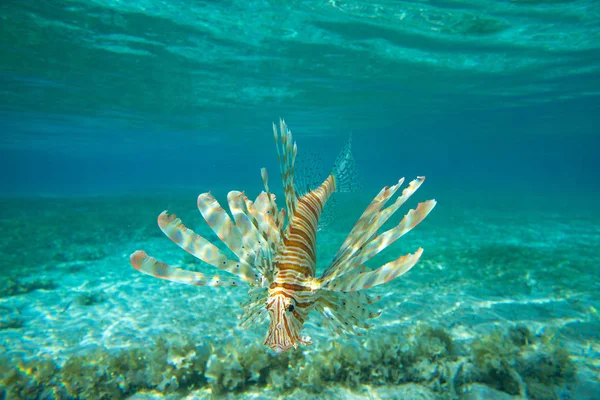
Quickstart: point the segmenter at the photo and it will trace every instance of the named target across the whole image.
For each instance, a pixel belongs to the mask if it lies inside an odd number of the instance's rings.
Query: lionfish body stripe
[[[309,337],[300,334],[311,311],[315,310],[321,314],[325,326],[336,334],[358,334],[372,326],[366,322],[381,315],[381,311],[372,311],[369,306],[378,300],[368,296],[363,290],[391,281],[411,269],[421,257],[423,249],[400,257],[373,270],[364,264],[419,224],[436,205],[435,200],[424,201],[406,214],[399,224],[384,232],[378,231],[423,183],[425,177],[418,177],[407,186],[390,206],[385,206],[400,188],[404,177],[395,185],[383,188],[365,210],[323,274],[316,277],[317,248],[316,242],[320,218],[327,202],[335,192],[353,191],[355,187],[356,167],[351,152],[351,137],[337,158],[331,173],[319,186],[300,196],[295,184],[295,165],[297,146],[285,122],[281,119],[279,129],[273,123],[273,129],[285,199],[286,208],[278,209],[275,195],[269,191],[267,169],[260,170],[265,190],[252,202],[243,192],[233,191],[226,196],[231,217],[209,192],[198,196],[198,208],[209,226],[236,258],[230,258],[211,242],[189,229],[174,215],[163,212],[158,219],[161,230],[173,241],[186,251],[204,262],[222,270],[232,277],[208,277],[200,273],[173,267],[159,261],[139,249],[130,256],[132,267],[145,274],[179,283],[201,286],[239,286],[245,283],[249,284],[249,300],[241,306],[244,312],[239,322],[244,329],[269,317],[270,323],[264,344],[279,353],[298,346],[312,343]]]

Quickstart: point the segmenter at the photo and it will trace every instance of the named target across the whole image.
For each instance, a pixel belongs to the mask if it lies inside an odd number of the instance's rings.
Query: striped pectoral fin
[[[393,204],[383,209],[382,208],[387,202],[397,191],[404,181],[404,178],[400,179],[397,185],[382,189],[365,211],[358,221],[338,252],[326,274],[331,277],[340,276],[348,272],[348,268],[337,268],[338,265],[355,265],[364,262],[361,252],[365,249],[374,248],[370,245],[376,236],[378,230],[416,191],[421,185],[425,178],[421,176],[410,182]],[[343,263],[355,257],[360,257],[361,261],[350,263]],[[386,247],[379,247],[380,251]]]
[[[230,192],[228,199],[231,210],[242,238],[243,245],[249,255],[246,261],[254,266],[265,278],[270,279],[274,271],[273,259],[279,248],[279,239],[278,230],[273,226],[259,222],[260,214],[254,207],[253,202],[248,199],[243,193],[237,192]]]
[[[248,255],[252,257],[256,257],[256,251],[261,247],[263,240],[259,231],[258,223],[251,213],[249,209],[253,207],[253,203],[247,199],[244,193],[237,191],[232,191],[228,193],[228,203],[235,222],[235,224],[241,236],[243,248]]]
[[[336,254],[332,262],[323,275],[324,276],[336,277],[346,272],[338,267],[359,251],[362,245],[369,240],[381,224],[377,224],[381,209],[400,187],[404,181],[402,177],[397,184],[390,187],[384,187],[375,197],[355,224],[353,228]]]
[[[213,244],[184,225],[178,217],[165,211],[158,216],[158,224],[163,233],[181,248],[197,258],[217,268],[237,276],[241,279],[252,284],[256,279],[256,271],[252,266],[245,262],[228,259],[226,255]]]
[[[340,290],[331,288],[335,283],[344,287],[348,287],[348,282],[352,282],[360,276],[364,277],[369,275],[374,280],[374,273],[381,270],[381,273],[386,274],[382,268],[387,267],[391,268],[402,260],[402,257],[394,262],[387,264],[376,271],[365,273],[370,275],[358,274],[356,268],[364,263],[386,248],[398,239],[411,230],[423,220],[436,205],[435,200],[429,200],[418,204],[417,208],[409,211],[397,226],[371,239],[360,247],[358,251],[350,257],[346,257],[343,261],[339,261],[328,269],[329,273],[322,276],[322,283],[327,286],[330,290]],[[368,287],[383,283],[370,284]],[[416,254],[420,254],[421,249]],[[408,255],[405,257],[409,257],[414,255]]]
[[[405,178],[401,178],[397,184],[390,187],[384,187],[375,197],[363,213],[353,228],[348,237],[345,241],[342,247],[347,246],[357,237],[357,233],[364,231],[367,227],[371,226],[376,219],[378,214],[388,201],[397,191],[401,186]]]
[[[269,203],[265,204],[268,208],[264,210],[265,214],[271,217],[274,225],[278,232],[278,237],[281,238],[285,237],[284,231],[285,209],[278,210],[276,203],[276,196],[270,192],[268,184],[268,174],[266,168],[261,168],[261,175],[266,192],[266,196],[265,200]],[[258,203],[258,197],[257,200]]]
[[[224,244],[235,254],[240,258],[244,258],[245,253],[242,249],[242,239],[240,234],[230,217],[213,196],[209,193],[203,193],[198,198],[197,204],[200,211],[207,223],[213,230]]]
[[[331,291],[342,292],[352,292],[367,289],[390,281],[402,275],[411,269],[417,262],[422,255],[423,249],[419,248],[415,253],[405,255],[397,259],[386,264],[375,270],[356,274],[348,274],[332,281],[326,283],[323,288]]]
[[[130,262],[135,269],[147,275],[166,280],[178,283],[199,286],[239,286],[241,282],[234,279],[224,279],[218,276],[206,276],[198,272],[190,271],[170,266],[157,260],[153,257],[147,255],[144,251],[139,250],[130,255]]]
[[[409,183],[409,186],[404,189],[401,194],[396,200],[393,204],[380,211],[378,218],[377,229],[379,229],[391,216],[395,214],[398,209],[415,193],[425,180],[425,177],[420,176],[415,179]]]
[[[280,229],[276,222],[272,211],[274,202],[274,195],[269,196],[266,192],[262,192],[256,199],[253,205],[249,210],[258,223],[260,230],[267,239],[272,247],[278,245],[280,241]],[[275,213],[277,213],[277,209],[275,205]]]
[[[381,234],[365,245],[359,256],[354,259],[355,264],[362,264],[386,248],[415,227],[426,218],[426,217],[436,205],[436,200],[429,200],[418,204],[417,209],[411,209],[403,218],[397,226]]]

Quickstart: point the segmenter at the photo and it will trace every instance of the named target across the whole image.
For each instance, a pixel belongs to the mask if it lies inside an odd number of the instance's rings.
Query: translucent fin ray
[[[404,274],[414,266],[422,255],[423,249],[419,248],[415,253],[405,255],[393,261],[388,263],[373,271],[363,272],[356,274],[347,274],[335,280],[327,285],[325,289],[338,292],[352,292],[367,289],[390,281]]]
[[[294,183],[298,197],[301,197],[320,186],[320,185],[326,177],[325,171],[322,158],[313,152],[302,152],[295,162],[295,172]]]
[[[352,136],[350,135],[345,145],[336,159],[332,172],[336,180],[336,192],[353,192],[358,190],[360,186],[357,167],[351,151],[352,141]]]
[[[315,309],[321,313],[323,323],[330,331],[339,335],[351,334],[361,336],[361,330],[369,329],[372,326],[366,321],[380,316],[382,311],[372,311],[369,306],[379,300],[381,297],[372,298],[363,292],[351,292],[345,293],[324,291],[321,294],[316,304]]]
[[[245,312],[239,318],[239,324],[242,329],[246,329],[255,324],[264,322],[267,314],[265,305],[268,297],[268,292],[266,288],[254,287],[250,287],[248,291],[249,297],[250,297],[248,301],[242,304],[242,308]]]

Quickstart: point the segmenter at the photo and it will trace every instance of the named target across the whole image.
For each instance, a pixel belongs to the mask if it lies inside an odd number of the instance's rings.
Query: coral
[[[427,326],[421,326],[415,329],[413,336],[416,344],[414,347],[414,358],[426,358],[432,360],[451,357],[454,355],[454,345],[451,336],[444,330],[440,328],[435,328]]]
[[[52,398],[50,390],[58,384],[55,376],[58,369],[55,363],[50,359],[46,357],[41,357],[43,358],[30,361],[19,360],[14,365],[10,363],[5,359],[0,360],[0,398],[34,399],[39,398]]]
[[[454,344],[452,338],[444,329],[427,326],[417,326],[409,337],[410,350],[403,356],[403,362],[405,373],[405,381],[421,383],[436,392],[454,391],[453,384],[453,378],[456,374],[457,368]]]
[[[61,382],[66,394],[71,397],[106,399],[122,397],[122,393],[116,380],[112,379],[114,376],[113,372],[109,370],[110,359],[105,351],[99,349],[83,355],[76,355],[69,358],[61,369]]]
[[[524,389],[522,380],[514,368],[515,366],[520,347],[500,330],[495,330],[490,334],[481,338],[473,343],[472,348],[473,359],[475,364],[479,369],[479,378],[477,381],[488,384],[492,388],[505,392],[512,395],[524,395]]]
[[[284,391],[297,387],[298,383],[293,370],[293,365],[304,364],[303,355],[300,351],[285,353],[278,356],[267,350],[264,346],[255,343],[251,344],[235,342],[218,347],[209,358],[206,369],[206,377],[213,393],[238,392],[252,385],[267,385],[278,391]]]
[[[515,325],[517,326],[510,327],[508,331],[508,338],[514,345],[522,347],[522,346],[526,346],[532,343],[534,338],[530,330],[526,326],[522,325]]]
[[[516,357],[521,348],[517,345],[500,330],[495,330],[490,334],[475,341],[472,345],[473,358],[476,365],[481,368],[502,368],[503,365],[513,365]]]
[[[355,388],[362,382],[366,380],[368,375],[366,368],[369,364],[367,353],[353,340],[343,343],[337,342],[332,342],[329,348],[322,351],[313,353],[310,358],[305,359],[301,367],[295,367],[298,371],[298,381],[300,385],[310,391],[317,392],[323,390],[331,382],[339,382],[351,388]]]
[[[438,392],[453,390],[446,387],[455,373],[454,359],[455,359],[453,342],[449,334],[442,329],[425,326],[420,326],[405,335],[396,335],[383,337],[377,336],[370,337],[362,346],[355,339],[342,342],[333,342],[329,348],[312,355],[309,364],[300,369],[299,380],[304,387],[315,392],[322,390],[331,382],[341,383],[353,389],[363,384],[383,385],[409,383],[418,383]]]
[[[153,351],[148,352],[139,348],[124,350],[113,354],[105,350],[100,349],[83,356],[73,356],[66,362],[61,371],[62,381],[68,395],[102,399],[105,398],[116,399],[129,396],[143,389],[152,389],[162,392],[169,393],[201,387],[206,383],[204,376],[207,354],[202,347],[196,347],[190,342],[170,345],[161,338],[156,341]]]
[[[465,384],[472,382],[479,382],[509,394],[525,397],[526,392],[532,398],[556,398],[556,387],[575,381],[576,368],[568,352],[560,347],[554,340],[546,337],[536,337],[524,326],[518,325],[505,332],[496,330],[474,342],[471,348],[473,365],[462,365],[459,381]]]
[[[340,384],[351,390],[361,390],[366,385],[386,387],[393,392],[402,388],[422,398],[455,398],[460,394],[480,399],[482,393],[495,393],[541,399],[556,398],[556,388],[574,381],[576,370],[569,354],[546,335],[534,336],[525,326],[517,326],[506,331],[497,330],[474,341],[469,355],[458,355],[450,333],[438,327],[418,326],[393,335],[373,335],[363,342],[353,339],[345,341],[332,341],[327,348],[303,351],[298,350],[276,355],[258,342],[249,342],[235,339],[211,346],[199,344],[192,338],[158,339],[153,346],[115,351],[99,348],[83,354],[75,354],[59,365],[47,358],[25,361],[0,359],[0,398],[76,398],[119,399],[129,397],[138,392],[151,391],[182,396],[199,389],[209,389],[213,395],[236,394],[249,391],[267,391],[276,395],[303,394],[306,398]]]
[[[545,353],[534,356],[532,360],[523,367],[526,373],[527,377],[538,382],[549,385],[561,385],[575,381],[576,368],[568,352],[563,348],[556,348],[550,353]]]
[[[176,343],[170,344],[165,340],[161,338],[156,342],[155,352],[152,356],[151,365],[156,367],[151,372],[152,379],[151,384],[156,386],[159,391],[169,392],[173,392],[185,389],[189,390],[200,387],[206,384],[206,380],[205,375],[207,362],[210,355],[209,349],[205,346],[199,346],[188,340],[182,343]]]
[[[527,393],[530,399],[556,399],[555,387],[574,382],[576,374],[576,368],[568,352],[562,348],[554,348],[550,347],[543,349],[542,353],[537,352],[525,358],[520,362],[519,371],[524,375],[527,386]]]

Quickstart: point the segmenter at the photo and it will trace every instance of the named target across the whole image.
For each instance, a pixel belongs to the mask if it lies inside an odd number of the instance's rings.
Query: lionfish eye
[[[289,304],[286,308],[286,311],[291,312],[293,312],[295,307],[294,306],[293,304]]]

